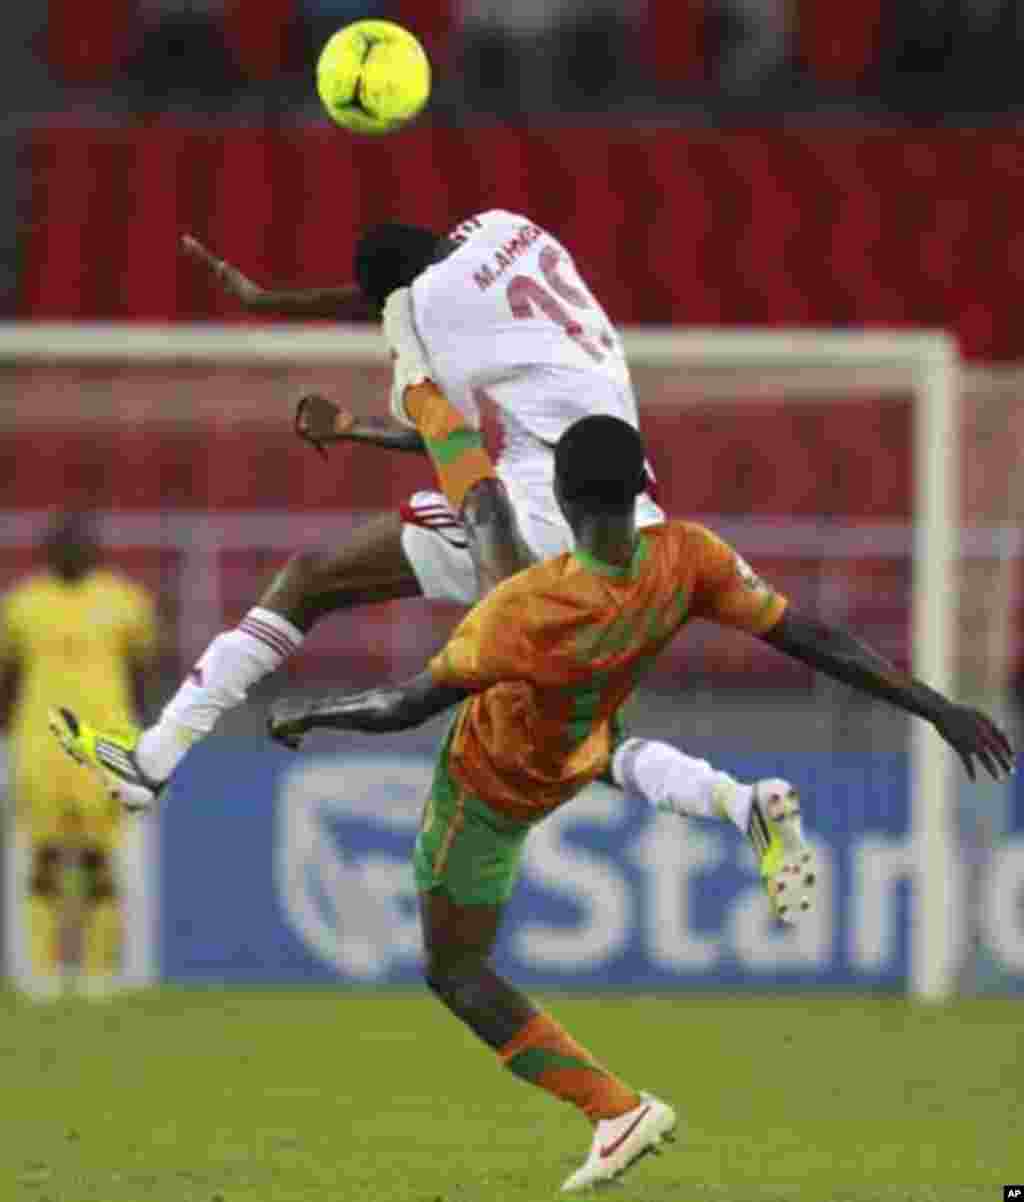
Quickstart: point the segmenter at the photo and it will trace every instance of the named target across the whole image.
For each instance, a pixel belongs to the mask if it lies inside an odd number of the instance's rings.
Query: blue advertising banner
[[[906,983],[912,915],[913,861],[908,837],[907,766],[903,756],[797,754],[740,758],[719,764],[744,779],[783,774],[798,785],[819,850],[821,883],[816,911],[795,931],[781,929],[770,919],[748,845],[730,825],[657,815],[643,802],[596,785],[531,832],[520,885],[501,935],[496,961],[519,983],[560,986],[635,988],[819,985],[901,989]],[[433,743],[422,739],[325,741],[296,756],[263,741],[223,737],[209,739],[190,754],[165,805],[162,836],[161,973],[171,981],[401,983],[418,981],[420,947],[409,857],[431,771]],[[1015,833],[991,856],[979,893],[981,937],[1005,973],[1024,978],[1024,815],[1017,796]]]

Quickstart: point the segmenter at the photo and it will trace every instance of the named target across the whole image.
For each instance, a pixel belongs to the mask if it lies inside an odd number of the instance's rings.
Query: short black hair
[[[55,573],[68,579],[76,579],[86,575],[96,564],[100,556],[99,535],[95,515],[88,511],[69,511],[55,515],[42,542],[48,564]]]
[[[357,242],[354,258],[354,273],[363,295],[379,309],[383,308],[388,295],[396,289],[411,284],[416,277],[442,255],[448,240],[436,232],[423,227],[394,223],[386,223],[374,227],[364,233]]]
[[[625,509],[648,487],[644,444],[638,431],[625,421],[609,415],[592,415],[579,420],[563,433],[555,448],[555,471],[561,493],[566,500],[579,502],[598,508]]]

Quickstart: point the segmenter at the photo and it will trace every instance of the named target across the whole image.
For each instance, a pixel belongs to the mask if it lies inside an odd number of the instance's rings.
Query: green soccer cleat
[[[814,851],[803,835],[800,814],[799,795],[792,785],[782,779],[766,779],[755,782],[748,832],[759,866],[760,875],[774,913],[779,920],[793,925],[812,908],[812,897],[817,875]]]
[[[64,749],[75,761],[94,772],[111,797],[119,802],[128,811],[145,811],[153,806],[165,784],[149,778],[139,767],[135,752],[142,730],[133,726],[126,726],[116,731],[111,730],[101,731],[81,720],[69,709],[63,707],[49,710],[49,727]]]

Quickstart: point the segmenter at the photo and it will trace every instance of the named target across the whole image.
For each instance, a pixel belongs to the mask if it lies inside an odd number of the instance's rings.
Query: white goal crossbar
[[[954,660],[954,581],[960,526],[957,404],[960,361],[954,341],[944,333],[734,329],[646,329],[625,332],[626,353],[636,365],[679,369],[683,376],[672,404],[766,397],[851,398],[892,394],[913,399],[913,491],[912,652],[914,673],[942,693],[952,691]],[[174,325],[48,324],[0,323],[0,362],[58,364],[319,364],[386,361],[380,333],[364,327]],[[911,749],[911,817],[916,869],[910,976],[911,993],[925,1000],[942,1000],[954,992],[958,939],[955,898],[954,801],[950,753],[929,726],[914,722]]]

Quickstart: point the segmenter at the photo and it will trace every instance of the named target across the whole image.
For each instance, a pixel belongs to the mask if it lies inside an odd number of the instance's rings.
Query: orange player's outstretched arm
[[[236,298],[246,309],[307,318],[323,318],[345,321],[370,319],[375,316],[374,310],[355,283],[329,287],[289,290],[264,288],[250,279],[226,260],[220,259],[192,235],[186,234],[181,239],[182,249],[188,256],[208,269],[228,294]]]
[[[490,458],[478,439],[453,461],[442,463],[437,459],[438,445],[449,435],[470,435],[461,418],[432,383],[428,382],[408,388],[406,409],[417,414],[425,434],[384,417],[356,417],[320,394],[309,394],[298,401],[295,420],[296,434],[326,455],[326,446],[339,441],[355,441],[397,450],[430,453],[438,470],[439,480],[450,504],[464,523],[470,552],[476,566],[482,596],[498,582],[530,565],[534,561],[520,534],[516,517],[503,484],[496,478]]]
[[[983,712],[956,703],[899,669],[878,652],[842,628],[830,625],[811,615],[790,610],[786,611],[776,625],[761,636],[763,640],[785,654],[806,664],[818,671],[872,696],[886,700],[903,710],[931,722],[941,736],[958,754],[970,779],[976,778],[976,760],[996,780],[1013,771],[1016,753],[1007,735]]]
[[[466,425],[462,415],[430,380],[406,388],[403,400],[405,412],[414,421],[436,470],[439,483],[453,509],[463,522],[470,552],[476,568],[480,595],[485,595],[499,582],[531,565],[535,561],[521,534],[516,516],[505,486],[497,476],[480,434]]]

